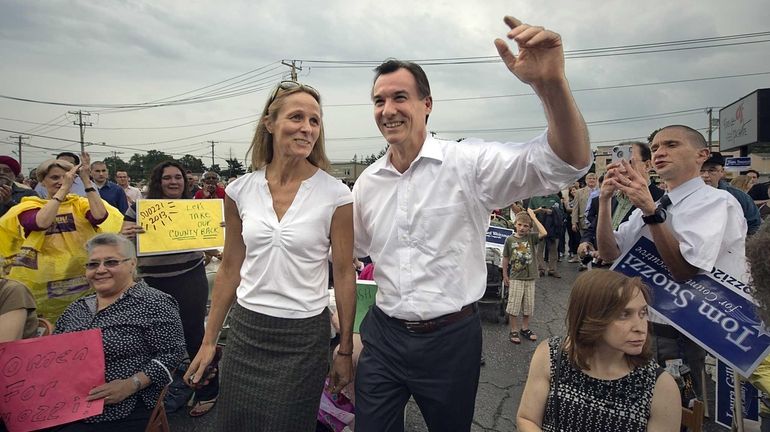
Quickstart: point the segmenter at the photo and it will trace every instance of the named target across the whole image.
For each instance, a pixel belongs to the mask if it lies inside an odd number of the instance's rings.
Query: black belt
[[[474,303],[464,306],[460,311],[444,315],[433,319],[420,321],[401,320],[401,319],[390,317],[393,321],[398,323],[411,333],[430,333],[438,330],[472,315],[478,311],[477,303]]]

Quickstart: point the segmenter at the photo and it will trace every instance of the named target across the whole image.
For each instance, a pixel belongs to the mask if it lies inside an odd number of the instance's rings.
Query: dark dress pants
[[[358,363],[355,380],[356,394],[356,429],[368,432],[404,432],[404,408],[410,396],[414,397],[431,432],[469,431],[472,423],[480,371],[480,361],[482,340],[480,319],[477,313],[430,333],[410,333],[399,323],[374,306],[366,316],[361,326],[361,334],[364,347]]]

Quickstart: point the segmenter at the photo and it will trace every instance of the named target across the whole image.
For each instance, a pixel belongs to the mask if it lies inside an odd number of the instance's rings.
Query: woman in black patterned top
[[[529,374],[517,415],[518,431],[672,431],[680,430],[681,410],[679,391],[673,377],[659,369],[651,359],[648,335],[647,307],[650,297],[648,289],[639,278],[630,278],[622,274],[604,270],[591,270],[579,276],[573,285],[566,317],[567,334],[566,338],[554,337],[538,346],[531,361]]]
[[[138,274],[151,286],[173,297],[178,304],[183,327],[187,353],[190,359],[194,358],[201,346],[205,330],[204,322],[206,317],[209,288],[205,267],[204,251],[188,251],[176,253],[153,255],[144,255],[139,258]],[[158,164],[152,169],[146,199],[190,199],[184,167],[176,161],[166,161]],[[219,389],[218,373],[209,380],[195,389],[194,404],[189,414],[195,418],[204,415],[212,409],[218,397]],[[193,391],[179,380],[175,380],[166,399],[166,411],[172,412],[186,405]],[[125,213],[121,234],[134,241],[137,235],[145,232],[143,227],[137,224],[136,202]]]
[[[68,424],[55,430],[69,432],[110,430],[110,432],[144,430],[162,388],[171,381],[171,372],[185,355],[185,343],[177,303],[172,297],[149,286],[144,281],[134,282],[136,259],[133,245],[130,240],[115,234],[100,234],[90,239],[86,245],[88,253],[85,275],[96,294],[79,299],[71,304],[57,322],[56,334],[101,328],[105,358],[105,383],[90,390],[88,400],[104,399],[104,413],[75,423]]]

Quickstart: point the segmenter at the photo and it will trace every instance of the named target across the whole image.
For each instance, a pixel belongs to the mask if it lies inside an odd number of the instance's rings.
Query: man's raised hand
[[[523,82],[535,86],[542,84],[546,84],[555,80],[565,80],[564,69],[564,58],[561,37],[556,33],[539,26],[532,26],[522,22],[511,16],[505,16],[504,21],[511,29],[507,34],[507,38],[515,41],[518,47],[518,55],[513,54],[507,42],[501,38],[495,39],[494,43],[500,56],[510,71]]]

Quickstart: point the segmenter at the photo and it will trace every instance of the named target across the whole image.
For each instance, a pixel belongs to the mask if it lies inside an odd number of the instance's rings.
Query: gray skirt
[[[315,317],[303,319],[289,319],[273,317],[251,311],[235,303],[229,315],[230,328],[221,366],[220,395],[217,407],[217,431],[250,431],[291,432],[314,431],[324,380],[328,372],[329,338],[330,322],[328,308]]]

